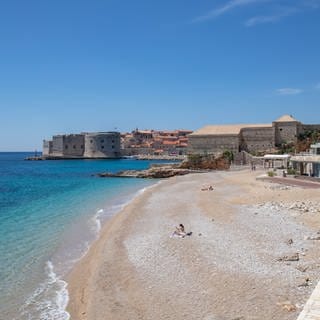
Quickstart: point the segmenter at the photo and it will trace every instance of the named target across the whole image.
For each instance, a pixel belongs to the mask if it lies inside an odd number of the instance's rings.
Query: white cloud
[[[285,17],[290,16],[302,12],[319,9],[320,7],[320,0],[297,0],[293,1],[281,0],[228,0],[225,4],[210,11],[203,15],[196,17],[192,20],[192,23],[202,22],[216,18],[225,14],[235,9],[242,7],[248,7],[251,5],[260,5],[264,3],[268,3],[271,4],[263,9],[270,11],[264,14],[250,18],[245,22],[245,26],[251,27],[259,24],[268,23],[273,23],[280,20]],[[288,7],[288,3],[290,3],[290,7]]]
[[[303,90],[298,88],[279,88],[281,89],[277,89],[276,92],[279,95],[295,95],[299,94],[303,92]]]
[[[272,15],[260,16],[253,17],[249,19],[245,22],[245,24],[247,27],[251,27],[256,25],[258,24],[269,23],[273,23],[278,21],[285,17],[290,16],[298,12],[299,11],[297,8],[291,7],[287,7],[289,8],[284,8],[279,12]]]
[[[192,22],[200,22],[212,19],[219,16],[224,14],[238,7],[248,6],[248,5],[265,2],[271,0],[231,0],[221,7],[215,9],[210,11],[204,15],[194,18]]]

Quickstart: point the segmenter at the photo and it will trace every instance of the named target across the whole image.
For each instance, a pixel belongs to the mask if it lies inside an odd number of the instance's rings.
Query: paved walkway
[[[304,307],[297,320],[320,320],[320,282],[319,282]]]
[[[272,182],[282,184],[289,186],[298,186],[304,188],[310,188],[315,189],[320,188],[320,183],[316,182],[309,181],[292,178],[274,177],[262,177],[263,180]]]

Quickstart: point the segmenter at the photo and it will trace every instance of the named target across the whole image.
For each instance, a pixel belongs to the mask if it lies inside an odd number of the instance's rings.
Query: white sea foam
[[[91,221],[93,223],[93,227],[90,229],[93,229],[94,232],[97,236],[100,232],[101,228],[101,215],[102,215],[104,211],[103,209],[99,209],[92,218]]]
[[[66,309],[69,299],[67,287],[67,283],[60,277],[85,256],[88,251],[93,240],[98,237],[104,222],[114,215],[121,211],[132,201],[141,195],[147,190],[155,186],[157,184],[145,187],[133,193],[120,197],[117,201],[112,204],[107,204],[105,208],[101,208],[97,209],[94,215],[88,220],[87,225],[93,238],[84,240],[77,243],[76,255],[73,256],[65,253],[61,256],[61,251],[53,260],[55,264],[58,263],[55,269],[52,261],[47,261],[45,268],[45,279],[25,302],[21,309],[21,315],[14,320],[31,320],[35,319],[46,320],[69,320],[70,316]],[[55,270],[58,270],[59,275],[56,274]]]
[[[21,309],[21,315],[16,319],[27,319],[56,320],[66,320],[70,319],[70,316],[66,309],[69,299],[67,287],[67,283],[58,277],[54,271],[54,267],[51,261],[48,261],[45,268],[46,276],[46,280],[39,285],[39,286],[27,300]]]

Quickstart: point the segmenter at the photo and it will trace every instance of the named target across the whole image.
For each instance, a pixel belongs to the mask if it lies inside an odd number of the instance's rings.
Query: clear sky
[[[130,131],[135,128],[173,129],[177,128],[196,129],[208,124],[235,123],[269,123],[283,114],[291,114],[303,123],[320,123],[320,0],[91,0],[9,0],[0,3],[0,151],[8,151],[41,149],[42,139],[60,133],[77,133],[83,131]]]

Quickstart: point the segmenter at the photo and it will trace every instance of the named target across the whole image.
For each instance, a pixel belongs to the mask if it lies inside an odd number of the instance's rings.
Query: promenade
[[[305,305],[303,310],[300,314],[297,320],[319,320],[320,318],[320,282],[319,282]]]
[[[276,183],[283,184],[289,186],[295,186],[303,188],[319,189],[320,187],[320,178],[318,182],[311,181],[298,179],[297,178],[285,177],[265,177],[267,178],[263,178],[263,180],[270,181]]]

